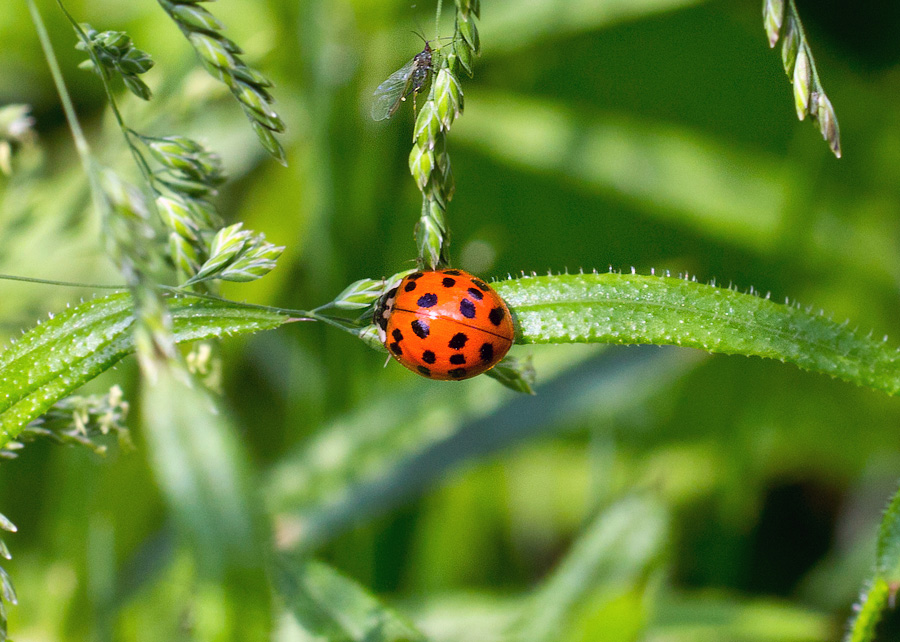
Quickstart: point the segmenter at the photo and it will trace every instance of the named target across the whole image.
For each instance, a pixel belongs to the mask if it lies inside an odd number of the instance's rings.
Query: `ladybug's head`
[[[380,297],[376,303],[372,321],[375,324],[380,341],[385,344],[387,323],[390,317],[397,291],[396,286],[388,290]]]

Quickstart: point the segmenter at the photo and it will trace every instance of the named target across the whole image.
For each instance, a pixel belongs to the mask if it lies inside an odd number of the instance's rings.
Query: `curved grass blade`
[[[893,608],[900,585],[900,490],[894,495],[884,513],[877,538],[876,559],[874,575],[862,592],[859,602],[855,608],[855,613],[850,622],[844,642],[872,642],[875,638],[877,626],[887,608]]]
[[[526,603],[509,639],[516,642],[551,642],[562,639],[579,639],[579,615],[590,605],[592,611],[598,610],[601,604],[626,588],[637,590],[645,583],[650,570],[661,563],[669,532],[668,516],[664,507],[651,497],[624,497],[605,509],[588,526],[556,569]]]
[[[134,350],[132,300],[128,293],[118,293],[86,302],[34,327],[0,354],[0,448],[16,437],[28,423],[41,415],[57,401],[109,368]],[[173,321],[173,334],[178,342],[253,332],[277,327],[290,319],[285,315],[213,300],[190,297],[177,297],[167,301]]]
[[[672,224],[758,252],[774,252],[786,219],[782,210],[784,182],[777,157],[692,131],[645,118],[621,114],[589,118],[560,101],[484,89],[479,90],[478,109],[466,115],[466,126],[455,131],[456,141],[512,171],[546,175],[575,184],[598,197],[638,211],[650,219]],[[657,169],[652,175],[633,171],[631,163],[647,162]],[[600,153],[615,148],[616,154]]]
[[[343,576],[329,566],[317,561],[298,561],[285,558],[279,560],[279,576],[281,592],[288,608],[298,624],[310,638],[331,640],[337,642],[425,642],[425,637],[400,615],[382,604],[373,596],[355,582]]]
[[[427,385],[427,389],[413,384],[383,397],[373,406],[340,418],[284,458],[269,471],[264,493],[271,513],[277,515],[283,546],[307,552],[342,533],[353,524],[365,522],[423,493],[463,463],[470,463],[537,437],[578,426],[591,425],[599,427],[645,403],[701,362],[700,354],[650,346],[624,350],[610,350],[572,367],[537,387],[535,396],[517,395],[511,398],[500,387],[479,386],[475,380],[457,386]]]
[[[874,642],[876,634],[876,628],[882,618],[884,612],[892,600],[891,596],[897,592],[881,577],[876,577],[862,594],[858,603],[855,607],[855,615],[851,618],[849,627],[843,639],[844,642]]]
[[[771,358],[893,395],[900,393],[900,359],[896,348],[856,333],[845,324],[838,324],[823,315],[791,305],[780,305],[761,297],[678,278],[595,273],[524,278],[494,283],[495,289],[506,301],[517,322],[519,343],[602,343],[675,345],[702,349],[711,352]]]
[[[642,629],[643,640],[690,642],[708,641],[777,642],[806,642],[836,640],[834,621],[828,614],[809,605],[762,596],[731,595],[725,592],[674,589],[667,586],[650,597],[651,607],[647,609],[647,626]],[[580,639],[605,639],[594,630],[591,637],[585,635]],[[603,632],[610,627],[594,618]]]
[[[197,595],[209,593],[216,595],[212,612],[208,601],[201,598],[195,606],[199,613],[208,613],[198,638],[263,640],[270,639],[272,611],[271,594],[266,569],[270,536],[262,522],[258,503],[252,492],[252,472],[249,458],[232,424],[211,395],[178,365],[164,363],[155,378],[144,377],[141,408],[144,419],[144,434],[154,475],[184,540],[188,544],[198,571]]]

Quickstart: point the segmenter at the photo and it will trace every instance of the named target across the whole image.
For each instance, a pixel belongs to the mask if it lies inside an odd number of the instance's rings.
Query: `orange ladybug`
[[[416,272],[407,276],[394,288],[385,293],[377,303],[374,318],[380,338],[394,358],[407,368],[425,377],[441,380],[460,380],[470,378],[489,370],[505,356],[515,339],[515,332],[510,312],[501,297],[483,281],[464,271],[453,269]]]

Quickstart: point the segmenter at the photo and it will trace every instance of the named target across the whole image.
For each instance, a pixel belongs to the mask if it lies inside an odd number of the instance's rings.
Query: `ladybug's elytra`
[[[505,356],[515,339],[515,332],[510,312],[501,297],[483,281],[464,271],[453,269],[416,272],[405,277],[400,283],[382,296],[376,307],[374,319],[380,338],[394,358],[407,368],[425,377],[442,380],[458,380],[470,378],[489,370]]]

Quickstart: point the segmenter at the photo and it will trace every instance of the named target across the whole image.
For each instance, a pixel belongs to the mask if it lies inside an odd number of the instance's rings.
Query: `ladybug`
[[[483,281],[464,271],[453,269],[421,271],[408,275],[395,287],[386,292],[377,303],[374,318],[380,339],[394,358],[407,368],[427,378],[442,380],[462,380],[481,374],[496,365],[507,353],[515,338],[515,331],[509,310],[502,298]]]

